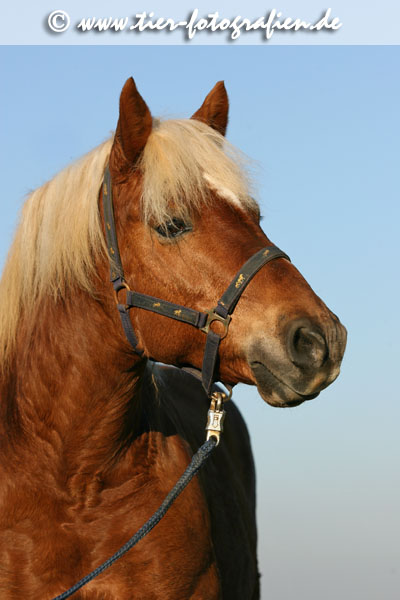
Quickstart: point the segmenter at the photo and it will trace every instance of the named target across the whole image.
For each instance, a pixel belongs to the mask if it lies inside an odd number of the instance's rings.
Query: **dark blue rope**
[[[84,577],[69,589],[56,597],[52,600],[63,600],[69,597],[109,567],[126,553],[153,529],[166,513],[172,504],[196,474],[203,465],[218,442],[215,437],[212,437],[202,445],[194,456],[184,473],[166,497],[158,509],[153,515],[137,532],[130,540],[126,543],[112,556],[89,574]]]

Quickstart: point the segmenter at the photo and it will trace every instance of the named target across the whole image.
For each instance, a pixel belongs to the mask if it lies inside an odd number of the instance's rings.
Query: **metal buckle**
[[[216,309],[211,309],[204,311],[208,316],[205,325],[200,330],[205,333],[208,334],[210,328],[211,322],[217,321],[223,324],[224,328],[224,333],[220,336],[222,340],[227,335],[229,326],[231,319],[231,315],[227,315],[227,317],[223,317],[214,311]]]

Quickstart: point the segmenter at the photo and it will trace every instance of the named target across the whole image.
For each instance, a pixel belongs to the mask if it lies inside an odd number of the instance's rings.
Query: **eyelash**
[[[167,238],[173,238],[177,237],[182,234],[188,232],[192,230],[192,227],[186,223],[181,219],[177,218],[173,218],[167,223],[154,228],[160,236]]]

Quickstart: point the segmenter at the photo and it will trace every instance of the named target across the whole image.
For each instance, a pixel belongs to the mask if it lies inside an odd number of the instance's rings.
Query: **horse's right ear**
[[[132,77],[126,81],[121,93],[119,116],[114,142],[111,152],[110,161],[110,166],[111,174],[118,175],[123,175],[134,166],[141,154],[145,146],[152,129],[152,117],[149,109],[137,89]]]
[[[210,92],[207,96],[202,105],[192,116],[191,118],[205,123],[217,131],[224,136],[226,132],[228,121],[229,101],[225,86],[223,81],[219,81]]]

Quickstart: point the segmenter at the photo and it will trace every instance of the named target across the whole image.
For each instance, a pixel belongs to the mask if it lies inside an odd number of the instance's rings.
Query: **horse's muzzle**
[[[274,340],[267,337],[258,338],[250,346],[247,357],[254,379],[260,394],[269,404],[280,407],[293,406],[314,398],[337,378],[346,344],[347,332],[336,316],[332,315],[328,322],[316,323],[312,319],[304,318],[296,319],[290,322],[282,333],[279,339]]]

